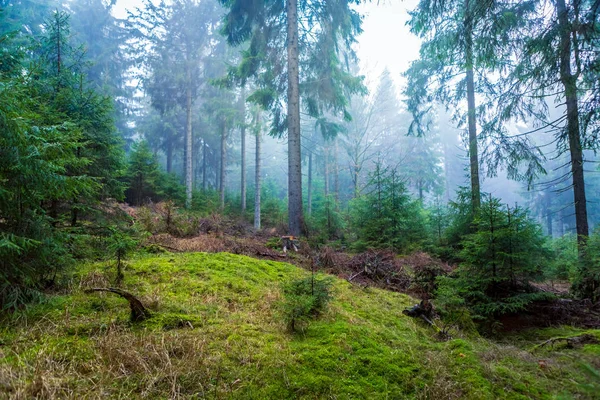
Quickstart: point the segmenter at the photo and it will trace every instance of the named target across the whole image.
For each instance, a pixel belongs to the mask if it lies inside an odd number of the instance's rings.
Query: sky
[[[371,89],[375,89],[379,77],[385,68],[389,70],[399,89],[403,86],[404,80],[401,75],[408,67],[410,62],[418,57],[420,41],[416,36],[409,32],[409,28],[405,25],[408,18],[407,10],[412,10],[418,5],[418,0],[373,0],[362,4],[357,8],[364,17],[363,24],[363,33],[359,36],[356,50],[360,59],[361,73],[366,76],[367,86]],[[126,11],[142,4],[142,0],[117,0],[115,7],[115,16],[122,18],[126,17]]]

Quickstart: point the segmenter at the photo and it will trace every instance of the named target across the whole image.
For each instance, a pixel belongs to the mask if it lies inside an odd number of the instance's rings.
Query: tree
[[[591,82],[590,77],[596,73],[599,60],[597,51],[599,10],[597,2],[556,0],[549,2],[540,0],[532,2],[529,12],[524,19],[527,23],[513,34],[522,38],[519,46],[514,47],[515,59],[520,60],[506,75],[503,81],[500,111],[505,115],[521,114],[534,119],[537,128],[526,134],[546,129],[553,133],[558,154],[569,153],[571,183],[573,191],[577,237],[580,253],[583,257],[586,240],[589,234],[588,210],[584,174],[584,149],[598,149],[597,100],[596,78]],[[561,107],[562,114],[556,119],[547,103],[553,98]],[[542,15],[538,13],[543,10],[547,11]]]
[[[261,139],[262,123],[260,110],[256,110],[255,116],[254,127],[256,144],[255,145],[255,199],[254,222],[254,226],[255,230],[261,230]]]
[[[474,220],[476,232],[464,238],[460,255],[463,261],[460,266],[456,286],[476,315],[495,318],[501,315],[522,310],[533,301],[546,298],[547,296],[532,289],[529,283],[543,277],[542,268],[546,261],[547,253],[544,245],[545,241],[539,226],[530,221],[525,210],[518,207],[503,207],[499,200],[489,195],[484,195],[485,200]]]
[[[504,124],[489,123],[489,110],[497,101],[494,90],[494,78],[505,66],[512,54],[514,43],[508,32],[523,24],[522,17],[531,9],[531,2],[452,0],[447,1],[421,0],[416,10],[411,13],[410,27],[413,32],[424,39],[420,52],[420,59],[412,63],[406,74],[408,81],[405,93],[408,98],[407,105],[414,119],[409,132],[423,135],[431,121],[429,114],[434,101],[438,101],[456,110],[455,119],[467,127],[471,186],[472,206],[475,212],[480,207],[480,152],[478,142],[484,145],[483,158],[488,166],[488,175],[494,175],[497,168],[503,165],[508,165],[509,178],[523,178],[517,165],[527,161],[525,177],[531,179],[543,171],[540,162],[540,154],[525,137],[509,137]],[[476,105],[476,94],[482,94],[481,106]],[[466,114],[460,111],[466,100]],[[477,123],[481,126],[481,133],[477,134]]]
[[[248,49],[243,51],[243,58],[238,67],[231,70],[230,78],[243,84],[250,78],[254,78],[257,89],[250,96],[250,100],[271,111],[273,116],[271,133],[278,136],[287,131],[288,147],[288,209],[290,234],[297,235],[301,233],[303,222],[300,123],[301,98],[308,113],[335,135],[337,125],[327,125],[326,120],[322,118],[324,110],[330,109],[348,119],[346,93],[362,90],[361,82],[345,71],[339,57],[343,48],[348,54],[355,35],[360,32],[360,18],[345,0],[309,2],[305,0],[286,0],[285,4],[277,1],[249,2],[242,0],[219,0],[228,9],[223,29],[229,43],[235,46],[248,41]],[[299,32],[298,20],[302,20],[302,28]],[[285,120],[283,110],[284,103],[287,109]],[[281,60],[281,54],[286,54],[285,60]]]
[[[160,170],[156,158],[151,151],[146,140],[133,144],[132,150],[129,156],[129,163],[126,175],[127,179],[128,187],[126,191],[126,199],[129,204],[137,206],[143,205],[148,199],[157,200],[157,195],[159,191]]]
[[[60,230],[69,214],[72,226],[77,223],[77,211],[94,207],[107,196],[121,197],[122,188],[118,181],[121,156],[120,143],[111,128],[111,110],[106,99],[84,85],[82,76],[85,71],[81,54],[70,43],[68,15],[56,11],[45,24],[39,45],[26,52],[20,50],[23,37],[19,37],[16,43],[6,36],[1,36],[0,41],[16,51],[0,53],[0,154],[0,232],[0,305],[2,309],[18,307],[35,297],[38,289],[52,285],[59,271],[69,265],[72,259],[73,237]]]
[[[112,11],[117,0],[69,0],[63,2],[66,8],[72,15],[72,29],[75,34],[74,41],[82,45],[89,63],[86,73],[88,80],[94,85],[96,90],[101,91],[112,98],[114,106],[114,114],[115,124],[122,137],[127,138],[131,137],[131,129],[128,125],[127,114],[132,107],[133,91],[128,80],[128,70],[131,64],[126,51],[126,43],[129,38],[128,32],[123,23],[113,16]]]
[[[130,12],[128,23],[133,36],[137,38],[137,43],[133,50],[143,55],[138,61],[150,69],[151,74],[142,77],[145,87],[152,99],[152,105],[163,113],[178,106],[185,110],[184,171],[186,187],[186,208],[191,206],[193,183],[193,156],[192,109],[199,87],[203,83],[201,71],[207,50],[213,46],[211,42],[216,34],[217,8],[215,3],[208,1],[198,3],[192,0],[178,0],[168,5],[163,2],[156,5],[149,0],[145,0],[144,9],[138,8],[135,14]]]
[[[384,167],[379,161],[370,177],[368,193],[358,198],[353,200],[351,208],[353,229],[357,236],[355,246],[358,251],[367,248],[390,248],[396,251],[404,251],[411,245],[421,242],[425,237],[425,231],[426,221],[419,203],[411,198],[396,169]]]

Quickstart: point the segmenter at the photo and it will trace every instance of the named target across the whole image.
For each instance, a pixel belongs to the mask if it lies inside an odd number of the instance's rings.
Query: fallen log
[[[139,299],[130,293],[117,288],[93,288],[85,290],[85,293],[100,292],[109,292],[114,293],[124,298],[128,301],[131,310],[131,314],[130,318],[132,322],[140,322],[150,317],[151,313],[146,309]]]

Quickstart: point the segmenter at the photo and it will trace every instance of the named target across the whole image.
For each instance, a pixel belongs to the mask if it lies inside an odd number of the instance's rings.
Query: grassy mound
[[[113,270],[104,264],[92,264],[82,267],[68,294],[50,296],[48,302],[5,320],[0,329],[0,398],[127,398],[202,398],[281,399],[287,398],[386,399],[422,398],[445,399],[594,398],[599,392],[600,345],[586,345],[578,349],[545,346],[532,350],[534,344],[550,336],[581,334],[576,330],[546,330],[530,332],[514,338],[515,345],[502,344],[475,337],[438,342],[431,328],[403,315],[402,309],[416,302],[407,295],[354,286],[342,280],[336,280],[334,300],[326,313],[299,335],[287,332],[278,311],[281,283],[308,273],[289,264],[257,260],[243,256],[199,253],[168,254],[141,256],[130,262],[125,271],[124,289],[136,294],[153,312],[152,318],[139,324],[129,324],[129,308],[124,300],[110,294],[84,294],[86,288],[107,285]]]

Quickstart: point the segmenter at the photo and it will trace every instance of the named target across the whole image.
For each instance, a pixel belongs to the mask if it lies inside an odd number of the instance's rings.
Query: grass
[[[223,253],[215,254],[197,253],[167,254],[139,255],[126,266],[123,287],[138,295],[153,312],[152,318],[140,324],[130,325],[128,304],[117,296],[101,293],[83,294],[85,288],[107,285],[114,276],[113,268],[101,263],[85,265],[79,270],[66,294],[50,296],[47,302],[7,318],[0,327],[0,398],[93,399],[99,398],[150,399],[176,398],[291,399],[511,399],[598,398],[600,387],[597,372],[600,367],[600,345],[587,345],[580,349],[550,348],[532,349],[534,345],[550,337],[577,335],[583,331],[571,328],[530,331],[494,342],[478,337],[464,337],[440,343],[431,328],[402,314],[402,309],[417,302],[404,294],[354,286],[342,280],[336,280],[334,299],[326,313],[299,334],[289,334],[278,310],[281,283],[308,273],[291,265]]]

